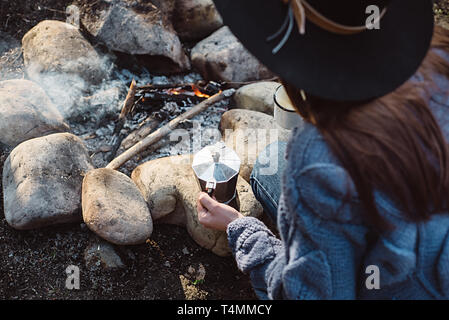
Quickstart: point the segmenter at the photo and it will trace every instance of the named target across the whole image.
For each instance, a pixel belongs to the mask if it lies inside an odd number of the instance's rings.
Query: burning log
[[[221,91],[221,84],[213,82],[207,82],[201,81],[194,84],[193,83],[179,84],[152,84],[136,87],[136,108],[142,109],[148,111],[153,111],[161,107],[168,102],[174,102],[178,104],[183,103],[198,103]]]
[[[193,117],[205,110],[212,105],[222,100],[231,96],[236,90],[230,89],[219,93],[203,101],[178,117],[174,119],[164,126],[155,131],[110,162],[106,167],[112,169],[116,170],[132,158],[143,151],[147,148],[160,140],[164,137],[172,132],[180,123]]]
[[[155,104],[162,105],[168,102],[183,103],[189,100],[193,103],[197,103],[203,100],[208,97],[199,97],[194,94],[190,94],[176,91],[170,92],[156,92],[146,93],[142,95],[138,94],[137,93],[137,97],[139,97],[140,107],[145,110],[148,105],[154,106]],[[150,110],[156,109],[155,107],[151,107]]]
[[[219,83],[212,81],[207,82],[203,81],[200,81],[196,83],[170,84],[150,84],[138,87],[137,90],[160,90],[177,88],[183,90],[190,90],[194,87],[207,94],[212,95],[220,91],[223,85]]]

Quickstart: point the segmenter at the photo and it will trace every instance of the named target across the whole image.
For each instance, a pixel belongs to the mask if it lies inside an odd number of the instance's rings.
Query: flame
[[[208,95],[204,93],[201,92],[197,86],[193,85],[191,85],[193,92],[194,90],[195,95],[201,98],[210,98],[210,95]]]
[[[204,93],[200,91],[200,89],[195,85],[193,84],[191,85],[192,91],[186,90],[179,88],[166,89],[165,92],[169,94],[176,95],[184,94],[190,96],[194,96],[194,95],[201,98],[210,98],[210,95]]]
[[[176,89],[168,89],[168,93],[171,94],[175,95],[179,95],[184,92],[184,90]]]

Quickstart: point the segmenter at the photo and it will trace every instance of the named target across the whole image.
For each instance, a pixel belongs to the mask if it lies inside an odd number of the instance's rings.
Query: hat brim
[[[430,46],[434,28],[433,5],[431,0],[395,0],[391,2],[385,15],[380,22],[380,29],[368,30],[355,35],[338,35],[327,31],[307,21],[305,35],[300,35],[296,27],[285,46],[275,55],[272,51],[279,40],[268,42],[266,38],[276,32],[282,24],[287,14],[287,6],[279,0],[213,0],[225,23],[248,50],[273,72],[286,81],[310,94],[332,100],[346,101],[363,100],[379,97],[393,91],[405,82],[416,72],[426,55]]]

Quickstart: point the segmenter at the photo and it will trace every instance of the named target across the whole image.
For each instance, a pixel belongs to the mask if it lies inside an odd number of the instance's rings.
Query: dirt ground
[[[96,264],[87,264],[84,255],[85,250],[97,241],[97,237],[82,223],[30,231],[17,231],[8,226],[3,215],[3,195],[1,195],[0,228],[0,299],[192,299],[256,299],[248,278],[238,270],[232,257],[225,258],[219,257],[200,247],[195,243],[183,228],[166,225],[156,225],[150,242],[143,245],[127,247],[114,247],[126,267],[118,270],[107,270]],[[47,19],[65,20],[65,8],[72,3],[87,5],[91,0],[32,0],[18,1],[0,0],[0,37],[8,37],[16,40],[19,47],[5,53],[0,59],[0,78],[2,69],[10,76],[21,78],[23,66],[20,54],[20,41],[24,34],[40,21]],[[81,290],[67,290],[65,284],[67,275],[65,270],[70,264],[80,267]],[[7,151],[2,151],[0,157],[0,172],[7,155]],[[199,269],[204,276],[204,280],[198,281]]]

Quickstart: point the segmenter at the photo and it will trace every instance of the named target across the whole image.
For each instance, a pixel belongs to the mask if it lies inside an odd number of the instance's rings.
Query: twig
[[[123,153],[109,163],[106,167],[112,169],[116,170],[136,155],[140,153],[153,144],[157,142],[165,136],[171,133],[180,123],[193,117],[205,110],[210,106],[232,95],[236,90],[231,89],[219,93],[203,101],[162,127],[152,133]]]
[[[160,92],[153,92],[149,93],[146,93],[142,96],[145,100],[144,105],[146,101],[155,102],[173,102],[180,103],[186,101],[187,99],[196,100],[196,102],[200,102],[197,100],[203,100],[203,98],[197,96],[192,92],[181,93],[175,94]],[[135,95],[139,96],[139,92]]]
[[[134,103],[135,96],[136,90],[136,83],[134,79],[133,79],[129,88],[128,93],[123,105],[121,112],[119,116],[118,122],[114,129],[113,137],[112,142],[113,140],[113,146],[112,151],[108,159],[108,161],[112,160],[115,156],[117,151],[118,150],[123,139],[121,137],[120,133],[126,121],[126,118],[130,111]]]
[[[137,143],[142,139],[147,136],[160,125],[160,121],[152,117],[149,117],[142,126],[131,133],[125,138],[123,139],[121,143],[121,147],[125,150],[129,149],[130,148]]]
[[[119,117],[119,121],[125,119],[131,109],[133,105],[136,92],[136,81],[133,79],[131,83],[130,87]]]

